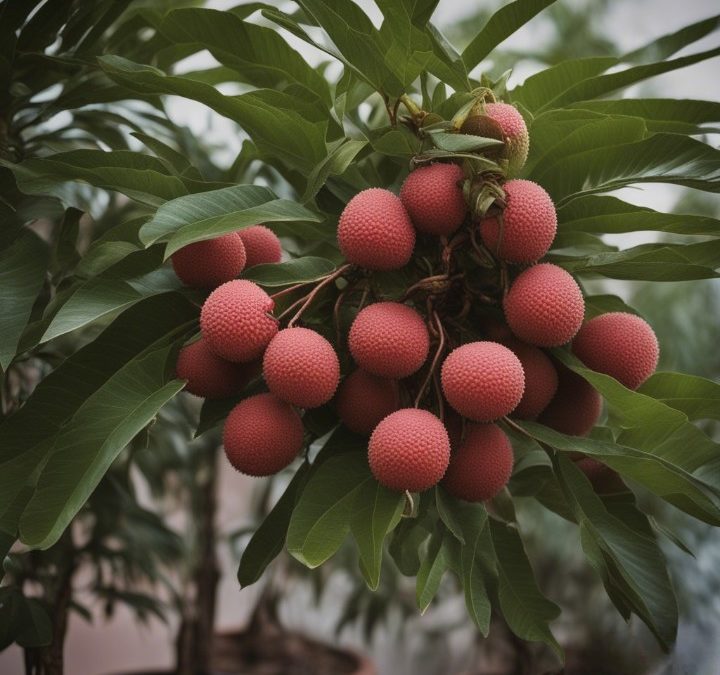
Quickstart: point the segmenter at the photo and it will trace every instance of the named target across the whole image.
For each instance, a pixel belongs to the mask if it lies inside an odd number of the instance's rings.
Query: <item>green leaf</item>
[[[262,264],[254,266],[244,273],[243,277],[251,280],[263,286],[270,287],[283,286],[292,284],[310,282],[322,278],[336,269],[333,262],[323,258],[308,256],[290,260],[282,263]]]
[[[675,409],[684,412],[690,420],[709,419],[720,420],[720,384],[711,380],[701,377],[682,373],[668,372],[657,372],[638,389],[639,393],[654,398]]]
[[[187,244],[212,238],[262,222],[319,222],[319,216],[295,202],[279,199],[267,188],[253,185],[240,185],[188,196],[165,203],[157,211],[154,217],[140,229],[140,239],[146,246],[159,241],[169,242],[165,254],[166,258]]]
[[[440,149],[452,152],[471,152],[486,148],[502,146],[505,142],[495,139],[467,134],[449,133],[444,131],[430,132],[430,137],[435,146]]]
[[[420,550],[422,545],[430,534],[429,526],[420,518],[407,518],[402,520],[394,532],[388,550],[398,569],[404,576],[417,576],[421,565]]]
[[[669,579],[663,555],[649,528],[638,528],[630,518],[620,519],[610,514],[600,498],[596,494],[589,481],[575,464],[564,456],[556,456],[556,471],[580,526],[582,544],[590,562],[601,577],[612,600],[621,599],[620,609],[628,605],[646,624],[666,649],[674,642],[677,629],[678,610],[672,586]]]
[[[603,313],[614,312],[625,312],[633,314],[639,314],[636,310],[625,303],[620,297],[613,295],[594,295],[585,297],[585,319],[588,320]]]
[[[365,455],[361,453],[345,453],[339,456],[328,459],[315,472],[300,496],[290,522],[287,543],[288,551],[307,567],[315,568],[332,556],[342,544],[350,529],[350,525],[356,506],[356,499],[365,484],[371,482],[372,478]]]
[[[142,299],[182,288],[181,284],[172,269],[162,268],[136,278],[127,279],[105,278],[98,277],[87,280],[76,289],[55,315],[40,341],[45,342],[95,322],[112,314],[126,310]]]
[[[237,122],[248,134],[262,152],[279,159],[290,167],[303,171],[309,171],[326,156],[325,137],[329,118],[315,106],[284,92],[262,89],[235,96],[225,96],[211,86],[185,77],[168,75],[155,68],[138,64],[118,56],[102,56],[98,61],[107,75],[124,86],[134,91],[156,94],[173,94],[196,100],[207,105],[220,114]]]
[[[194,167],[184,154],[156,138],[147,134],[135,131],[130,134],[139,140],[157,155],[160,159],[164,161],[167,167],[177,175],[199,181],[204,180],[198,169]]]
[[[424,613],[437,593],[444,574],[448,568],[448,556],[445,544],[445,537],[450,536],[445,528],[437,528],[432,534],[428,546],[417,573],[416,586],[416,602],[419,609]]]
[[[615,234],[638,231],[658,231],[689,235],[709,235],[720,236],[720,221],[708,216],[658,212],[648,208],[627,203],[613,196],[604,196],[588,195],[570,201],[558,209],[558,227],[561,232],[577,231],[582,232]]]
[[[534,573],[526,554],[519,532],[513,527],[490,518],[490,529],[498,562],[498,597],[501,610],[511,630],[523,640],[545,642],[560,656],[562,651],[549,628],[548,624],[560,614],[560,608],[546,598],[538,588]]]
[[[201,8],[183,8],[171,11],[164,17],[159,29],[162,34],[175,44],[192,43],[200,50],[207,49],[217,61],[235,70],[242,81],[256,86],[282,89],[290,83],[299,84],[327,105],[331,102],[327,81],[301,57],[298,51],[292,48],[278,32],[272,29],[243,21],[230,12]]]
[[[30,317],[34,302],[43,284],[49,259],[49,249],[34,232],[26,228],[5,227],[0,234],[0,333],[2,337],[0,344],[0,369],[6,370],[16,353],[21,336]]]
[[[358,492],[353,513],[350,520],[350,530],[357,545],[362,569],[369,587],[375,591],[379,584],[385,538],[398,524],[402,515],[405,499],[404,494],[391,491],[375,481],[366,481]]]
[[[436,504],[437,510],[441,520],[452,534],[457,538],[460,543],[465,544],[464,536],[461,523],[456,516],[454,509],[453,498],[448,495],[444,488],[439,485],[435,487]]]
[[[475,36],[462,53],[462,59],[469,72],[491,53],[496,47],[540,12],[554,2],[554,0],[516,0],[505,5],[493,14],[484,26]]]
[[[534,179],[546,189],[557,204],[561,206],[573,199],[593,193],[605,192],[636,183],[649,182],[670,183],[713,192],[720,192],[720,151],[692,138],[671,134],[656,134],[648,138],[637,142],[593,149],[570,155],[544,166],[534,173]]]
[[[178,339],[197,320],[197,309],[181,296],[173,293],[153,297],[142,301],[116,319],[98,338],[68,358],[39,384],[24,406],[4,421],[0,428],[0,516],[6,513],[28,482],[34,483],[53,450],[57,438],[84,405],[125,367],[140,357],[151,347],[157,349]],[[103,418],[91,421],[84,431],[77,432],[76,441],[80,442],[99,425],[105,424]]]
[[[26,598],[18,588],[14,586],[0,588],[0,650],[4,649],[14,642],[25,648],[35,648],[48,645],[52,642],[53,628],[52,623],[46,609],[40,601],[34,598]]]
[[[367,145],[367,141],[346,139],[340,141],[314,169],[307,179],[307,187],[300,201],[305,203],[313,199],[331,175],[339,175],[343,174],[360,151]]]
[[[282,495],[260,525],[251,538],[244,551],[239,566],[237,576],[241,587],[246,587],[258,581],[267,567],[280,553],[284,546],[291,517],[297,499],[306,484],[310,474],[310,465],[306,462],[300,466]]]

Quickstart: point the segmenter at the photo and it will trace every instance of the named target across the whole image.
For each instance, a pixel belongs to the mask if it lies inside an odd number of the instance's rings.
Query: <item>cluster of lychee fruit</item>
[[[329,404],[349,431],[368,437],[368,463],[375,478],[390,490],[420,492],[441,483],[452,496],[467,501],[489,501],[505,487],[513,471],[513,446],[500,423],[508,419],[535,420],[565,434],[586,436],[598,421],[602,407],[601,395],[585,380],[545,351],[567,345],[588,368],[611,376],[633,390],[656,370],[659,346],[650,325],[633,313],[611,312],[586,320],[583,292],[571,274],[556,264],[541,261],[552,245],[557,229],[556,209],[549,194],[535,182],[513,178],[528,156],[529,138],[523,118],[512,105],[480,100],[458,127],[458,132],[499,138],[504,146],[491,149],[503,170],[495,173],[476,168],[468,157],[417,158],[398,195],[383,188],[369,188],[352,197],[340,216],[337,229],[338,247],[348,262],[310,288],[301,284],[286,290],[301,293],[296,314],[283,326],[283,315],[273,315],[275,301],[258,284],[237,278],[244,265],[280,260],[279,243],[271,231],[259,226],[187,247],[172,256],[176,273],[187,285],[214,288],[203,305],[200,318],[201,338],[181,350],[176,371],[191,393],[210,398],[239,395],[249,380],[261,374],[268,391],[241,400],[229,413],[223,433],[227,458],[239,471],[254,476],[272,475],[290,464],[305,445],[304,411]],[[318,331],[298,325],[320,290],[329,290],[351,310],[347,332],[338,322],[338,312],[327,316],[327,325],[337,324],[335,345]],[[388,296],[376,274],[401,270],[414,281],[400,295]],[[577,464],[597,484],[606,479],[603,465],[582,457]],[[341,378],[347,352],[355,365]]]

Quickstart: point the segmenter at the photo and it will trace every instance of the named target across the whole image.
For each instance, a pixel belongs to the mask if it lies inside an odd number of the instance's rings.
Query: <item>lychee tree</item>
[[[267,476],[291,465],[296,470],[289,486],[246,547],[237,576],[242,587],[254,583],[283,548],[311,569],[325,563],[349,536],[357,546],[360,575],[376,589],[386,548],[417,581],[417,607],[427,609],[447,573],[463,588],[470,618],[485,635],[494,610],[520,638],[560,648],[548,625],[560,611],[539,589],[523,545],[523,525],[514,508],[516,500],[533,500],[578,525],[585,554],[622,616],[638,615],[666,648],[676,637],[677,607],[658,538],[679,538],[645,514],[634,496],[648,492],[706,523],[720,524],[719,445],[694,423],[720,417],[718,383],[682,373],[655,373],[659,348],[651,327],[617,296],[592,292],[597,278],[667,282],[715,278],[720,261],[719,221],[703,215],[663,213],[624,202],[612,191],[647,181],[720,192],[720,152],[702,139],[720,119],[720,103],[696,100],[621,98],[623,88],[718,55],[720,47],[677,58],[676,53],[717,29],[717,17],[684,28],[630,54],[565,60],[508,89],[509,74],[486,68],[493,50],[552,1],[515,0],[494,13],[460,54],[430,21],[438,1],[379,0],[380,28],[352,0],[298,0],[291,15],[259,2],[222,11],[153,3],[128,9],[106,43],[67,58],[62,47],[18,41],[18,51],[31,69],[36,57],[102,85],[100,99],[135,98],[157,104],[163,94],[193,99],[235,122],[248,136],[226,175],[204,175],[176,139],[135,132],[145,149],[126,148],[130,120],[114,117],[100,147],[67,150],[50,144],[34,156],[33,125],[47,113],[23,93],[3,106],[1,207],[11,222],[2,252],[2,365],[5,377],[29,357],[81,334],[70,353],[0,425],[0,522],[5,553],[16,539],[31,548],[48,548],[59,538],[120,453],[182,389],[205,398],[197,434],[223,425],[227,460],[246,475]],[[60,204],[74,220],[92,202],[77,183],[128,198],[132,216],[106,231],[78,256],[61,257],[74,247],[72,219],[52,257],[30,226]],[[688,235],[697,241],[652,243],[619,250],[601,236],[638,231]],[[206,49],[219,65],[199,72],[175,72],[177,62]],[[326,60],[312,68],[285,38],[320,51]],[[68,270],[41,295],[49,266],[62,258]],[[0,8],[13,31],[24,22],[5,1]],[[227,96],[217,86],[239,82],[242,93]],[[132,32],[141,42],[124,51],[123,37]],[[92,35],[93,14],[75,19]]]

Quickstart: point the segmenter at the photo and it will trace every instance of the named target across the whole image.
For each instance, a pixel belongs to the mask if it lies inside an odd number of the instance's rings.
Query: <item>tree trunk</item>
[[[210,648],[213,637],[217,587],[220,575],[216,551],[216,534],[215,529],[218,445],[214,442],[212,447],[207,448],[206,458],[198,473],[198,484],[192,496],[191,516],[196,524],[194,552],[190,577],[190,591],[187,595],[176,643],[177,675],[201,675],[209,671]]]

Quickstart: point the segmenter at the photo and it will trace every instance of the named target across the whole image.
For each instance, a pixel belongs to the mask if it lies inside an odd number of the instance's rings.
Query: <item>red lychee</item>
[[[244,399],[230,413],[225,423],[223,441],[227,458],[238,471],[251,476],[268,476],[278,472],[290,464],[303,446],[303,427],[301,419],[293,407],[268,393],[263,393]]]
[[[481,222],[480,229],[482,240],[491,252],[502,260],[512,263],[531,263],[536,261],[548,251],[556,234],[557,224],[557,217],[554,205],[548,193],[536,183],[526,180],[511,180],[503,185],[506,196],[506,204],[501,217],[487,217]]]
[[[406,377],[417,371],[426,360],[429,349],[429,333],[421,316],[409,306],[394,302],[380,302],[369,305],[360,311],[353,322],[348,337],[349,350],[360,368],[378,376],[396,379]]]
[[[220,357],[236,362],[249,362],[259,357],[278,330],[277,321],[269,315],[274,306],[274,301],[258,286],[249,280],[233,280],[222,285],[209,295],[202,308],[200,318],[202,334],[211,350]]]
[[[237,277],[244,268],[246,263],[246,253],[244,245],[237,233],[232,232],[213,239],[192,243],[175,252],[171,257],[172,265],[177,276],[186,286],[197,288],[214,288]]]
[[[336,402],[337,411],[341,420],[351,431],[363,435],[370,435],[380,421],[399,408],[400,400],[398,382],[392,379],[381,378],[358,368],[345,378],[339,387]]]
[[[516,339],[511,339],[503,343],[518,357],[522,365],[525,377],[525,389],[520,402],[511,415],[520,419],[535,419],[547,406],[557,391],[558,383],[558,377],[557,372],[550,358],[538,348]]]
[[[273,231],[262,225],[255,225],[237,231],[245,247],[246,255],[246,268],[259,264],[277,263],[281,261],[282,255],[282,250],[280,241]]]
[[[589,457],[585,457],[576,461],[576,466],[583,471],[597,492],[603,494],[624,491],[626,487],[619,474],[604,464],[593,458]]]
[[[448,468],[442,483],[448,493],[457,498],[471,502],[487,501],[496,496],[507,484],[512,473],[514,457],[511,444],[505,433],[495,424],[480,424],[472,423],[467,426],[464,440],[458,449],[452,454]]]
[[[339,381],[340,371],[338,357],[333,347],[325,338],[315,331],[301,327],[292,327],[279,331],[272,339],[266,348],[263,360],[263,375],[270,392],[282,400],[302,408],[312,408],[320,406],[328,402],[334,394]]]
[[[635,315],[623,312],[609,312],[595,317],[584,324],[573,341],[572,350],[588,368],[611,376],[628,388],[635,390],[656,370],[659,356],[659,346],[654,331],[646,321]]]
[[[442,389],[450,405],[463,416],[475,421],[486,422],[494,420],[509,414],[514,410],[522,398],[524,387],[524,375],[521,363],[517,356],[508,348],[495,342],[473,342],[461,346],[452,351],[444,361],[441,371]]]
[[[248,382],[251,376],[249,369],[245,364],[232,363],[221,358],[215,354],[209,349],[205,340],[202,338],[180,349],[176,364],[176,374],[178,378],[188,380],[184,390],[197,396],[210,399],[223,398],[239,394]]]
[[[485,107],[485,114],[499,124],[505,138],[508,161],[508,175],[513,176],[517,175],[526,162],[529,150],[529,136],[525,122],[522,116],[514,106],[504,103],[487,103]]]
[[[429,234],[449,236],[459,228],[466,216],[467,209],[461,184],[464,179],[462,168],[456,164],[435,163],[420,167],[411,172],[404,182],[400,194],[400,198],[417,230]]]
[[[338,240],[341,251],[349,262],[371,270],[392,270],[401,268],[409,262],[415,243],[415,231],[406,210],[399,198],[390,191],[379,188],[372,188],[360,192],[351,199],[340,216],[338,227]]]
[[[584,300],[579,286],[570,274],[558,266],[548,263],[543,263],[532,266],[521,273],[515,280],[504,299],[503,305],[507,322],[515,335],[524,341],[537,346],[546,347],[559,346],[566,343],[576,335],[582,323],[584,314]]]
[[[450,456],[450,445],[447,432],[441,420],[427,410],[407,408],[392,413],[381,421],[372,433],[369,443],[369,462],[372,473],[380,483],[391,490],[402,491],[423,491],[437,484],[443,476],[447,468]]]
[[[592,430],[600,416],[602,409],[602,399],[598,391],[593,388],[586,380],[563,365],[556,362],[556,369],[558,376],[558,386],[556,394],[538,418],[538,422],[567,435],[585,436]]]

